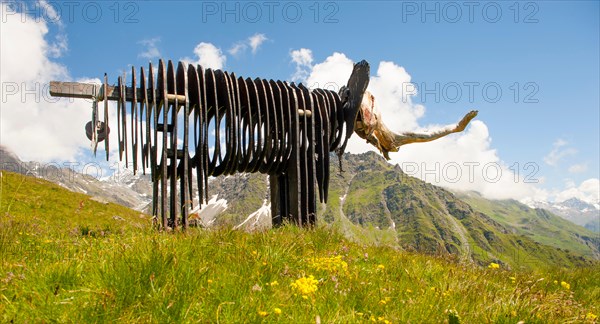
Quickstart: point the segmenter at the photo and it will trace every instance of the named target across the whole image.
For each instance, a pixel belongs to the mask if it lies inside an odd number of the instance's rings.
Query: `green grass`
[[[368,322],[372,319],[381,322],[454,322],[476,323],[487,322],[514,323],[521,321],[539,323],[575,321],[593,322],[592,317],[600,313],[600,272],[597,267],[519,271],[482,267],[453,258],[405,252],[389,246],[366,244],[346,239],[340,231],[327,226],[306,230],[288,226],[264,232],[250,233],[225,229],[206,230],[192,229],[185,233],[162,233],[152,230],[147,220],[140,221],[139,213],[124,209],[117,211],[118,206],[89,203],[77,213],[80,196],[52,186],[46,182],[3,172],[0,223],[3,243],[0,252],[0,322],[251,322],[314,323],[318,317],[322,323]],[[53,204],[45,201],[43,209],[34,204],[48,189],[65,207],[60,216],[55,213]],[[299,279],[314,275],[316,291],[302,293],[290,285]],[[96,229],[96,233],[81,231],[83,227]],[[562,280],[570,285],[569,290],[561,285]],[[85,207],[93,217],[84,216]],[[124,219],[116,222],[115,213]]]
[[[0,299],[1,321],[33,321],[86,322],[93,321],[148,322],[213,321],[232,322],[251,321],[312,322],[318,315],[323,322],[351,322],[367,320],[372,316],[395,322],[441,322],[448,318],[447,310],[455,310],[465,322],[514,322],[521,320],[532,322],[575,320],[589,313],[598,314],[600,276],[597,269],[588,268],[552,271],[544,273],[506,271],[502,269],[489,269],[442,258],[402,252],[387,247],[365,246],[347,241],[340,235],[325,228],[306,230],[287,227],[269,232],[249,234],[237,231],[221,230],[168,234],[149,231],[115,237],[75,237],[69,240],[55,239],[51,236],[33,237],[25,232],[17,237],[23,248],[18,254],[2,255]],[[318,270],[312,266],[313,258],[340,256],[347,265],[347,271]],[[304,298],[289,286],[296,280],[312,274],[318,281],[316,292]],[[568,282],[572,286],[567,290],[553,280]],[[260,316],[258,312],[268,312],[267,316]],[[275,314],[276,307],[283,312]]]

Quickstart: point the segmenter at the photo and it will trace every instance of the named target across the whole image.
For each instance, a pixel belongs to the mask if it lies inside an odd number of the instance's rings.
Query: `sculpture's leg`
[[[306,119],[306,114],[304,113],[299,114],[299,121],[298,126],[299,130],[298,134],[299,138],[297,148],[298,146],[298,155],[299,187],[300,209],[298,225],[303,226],[308,223],[309,196],[308,171],[307,157],[308,151],[308,127]],[[308,107],[302,90],[294,85],[292,86],[295,90],[298,102],[298,111],[304,111]]]
[[[306,168],[305,173],[305,199],[307,203],[304,209],[306,210],[306,218],[303,218],[303,226],[313,226],[316,222],[316,192],[315,187],[316,183],[315,150],[315,127],[314,118],[316,118],[316,112],[314,108],[317,105],[313,101],[308,89],[304,87],[301,88],[304,98],[305,105],[304,108],[308,111],[303,114],[305,134],[306,134],[305,139],[304,156]]]
[[[289,180],[286,174],[280,174],[278,175],[269,175],[271,204],[272,226],[277,227],[282,225],[284,221],[284,218],[287,219],[290,213],[289,206]]]
[[[288,144],[292,146],[292,151],[285,174],[287,183],[287,201],[289,204],[289,210],[287,214],[283,215],[284,220],[288,220],[290,223],[298,225],[302,224],[301,212],[302,206],[301,200],[302,200],[301,182],[300,178],[301,174],[301,145],[302,141],[301,136],[301,127],[300,118],[297,113],[299,105],[298,91],[290,91],[290,113],[292,128],[290,141],[292,141]]]

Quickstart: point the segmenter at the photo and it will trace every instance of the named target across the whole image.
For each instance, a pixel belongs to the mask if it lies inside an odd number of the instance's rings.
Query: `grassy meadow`
[[[99,203],[84,195],[75,194],[42,180],[2,172],[0,194],[0,322],[150,322],[207,322],[356,323],[365,322],[396,323],[500,323],[597,322],[600,311],[600,273],[597,266],[581,268],[555,268],[515,271],[493,263],[483,267],[445,255],[433,256],[403,251],[387,245],[366,244],[345,238],[339,230],[325,226],[307,230],[289,226],[262,232],[248,233],[226,229],[191,229],[186,232],[161,233],[152,229],[149,217],[116,205]]]

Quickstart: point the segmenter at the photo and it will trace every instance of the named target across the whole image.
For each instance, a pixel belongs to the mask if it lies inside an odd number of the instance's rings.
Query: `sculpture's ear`
[[[346,86],[341,88],[339,93],[343,103],[344,103],[344,116],[346,128],[346,134],[345,139],[341,147],[339,148],[338,155],[343,154],[348,140],[352,135],[354,131],[354,126],[362,99],[369,83],[370,69],[368,62],[364,60],[354,64],[354,68]]]

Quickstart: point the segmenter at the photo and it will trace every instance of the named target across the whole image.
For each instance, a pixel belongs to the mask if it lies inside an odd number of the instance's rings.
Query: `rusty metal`
[[[197,194],[200,203],[208,200],[208,177],[244,172],[268,174],[270,180],[272,220],[274,227],[288,221],[303,226],[315,225],[317,208],[316,197],[317,191],[321,202],[327,202],[329,179],[329,152],[342,153],[351,134],[362,95],[368,83],[369,67],[365,61],[357,63],[347,86],[343,90],[342,97],[333,91],[322,89],[309,90],[301,84],[261,79],[245,79],[220,70],[205,69],[201,66],[167,63],[161,60],[158,65],[156,81],[151,63],[147,73],[142,66],[137,77],[135,67],[131,71],[131,87],[125,86],[126,76],[119,77],[115,87],[108,85],[106,74],[99,93],[88,85],[79,83],[50,82],[50,95],[77,98],[94,98],[98,101],[104,101],[104,121],[100,124],[97,109],[93,111],[93,135],[100,142],[104,137],[108,160],[109,140],[108,100],[117,101],[117,127],[119,159],[127,161],[131,157],[133,171],[150,169],[153,186],[152,212],[160,228],[188,227],[188,211],[193,208],[193,174],[197,179]]]

